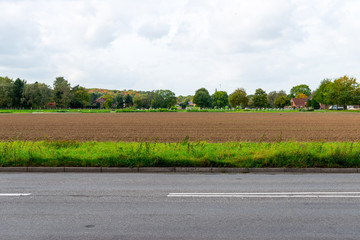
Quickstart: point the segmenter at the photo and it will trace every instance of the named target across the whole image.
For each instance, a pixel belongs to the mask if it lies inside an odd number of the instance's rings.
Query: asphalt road
[[[90,174],[53,173],[49,174],[33,173],[1,173],[0,179],[0,239],[160,239],[360,239],[360,175],[356,174],[193,174]],[[32,194],[27,196],[4,195],[9,194]]]

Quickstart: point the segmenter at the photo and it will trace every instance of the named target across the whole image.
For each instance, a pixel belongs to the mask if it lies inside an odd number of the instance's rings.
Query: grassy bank
[[[178,143],[168,143],[144,142],[140,143],[132,142],[88,142],[66,141],[40,141],[36,142],[24,141],[14,141],[0,142],[0,167],[28,166],[42,166],[107,167],[286,167],[295,168],[318,167],[358,167],[360,163],[360,142],[353,143],[347,142],[293,142],[263,143],[235,142],[221,143],[189,142],[185,140]]]

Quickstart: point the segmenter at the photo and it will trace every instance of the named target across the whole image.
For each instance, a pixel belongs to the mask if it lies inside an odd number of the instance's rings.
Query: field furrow
[[[90,141],[146,141],[173,142],[181,141],[188,135],[190,141],[197,141],[201,140],[211,142],[244,141],[263,142],[290,141],[360,141],[360,113],[315,113],[310,113],[112,113],[85,114],[63,113],[33,114],[0,114],[0,140],[67,140]]]

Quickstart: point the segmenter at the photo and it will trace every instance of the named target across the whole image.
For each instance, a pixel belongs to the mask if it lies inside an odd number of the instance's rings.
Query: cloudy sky
[[[293,85],[307,84],[314,90],[323,78],[335,78],[347,74],[360,79],[360,0],[354,0],[97,0],[0,0],[0,76],[19,77],[31,83],[37,81],[51,85],[57,76],[64,76],[73,85],[79,84],[88,88],[127,89],[143,90],[170,89],[178,95],[194,94],[196,89],[206,87],[212,94],[215,89],[224,90],[230,93],[237,88],[244,87],[250,95],[258,88],[262,88],[268,92],[274,90],[290,90]]]

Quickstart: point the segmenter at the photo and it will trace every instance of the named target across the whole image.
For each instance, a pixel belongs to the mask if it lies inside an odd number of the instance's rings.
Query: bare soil
[[[360,113],[311,113],[111,113],[84,114],[68,113],[24,114],[0,114],[0,140],[65,140],[94,141],[146,141],[173,142],[181,141],[188,135],[191,142],[201,140],[211,142],[242,141],[264,141],[268,142],[281,141],[360,141]]]

